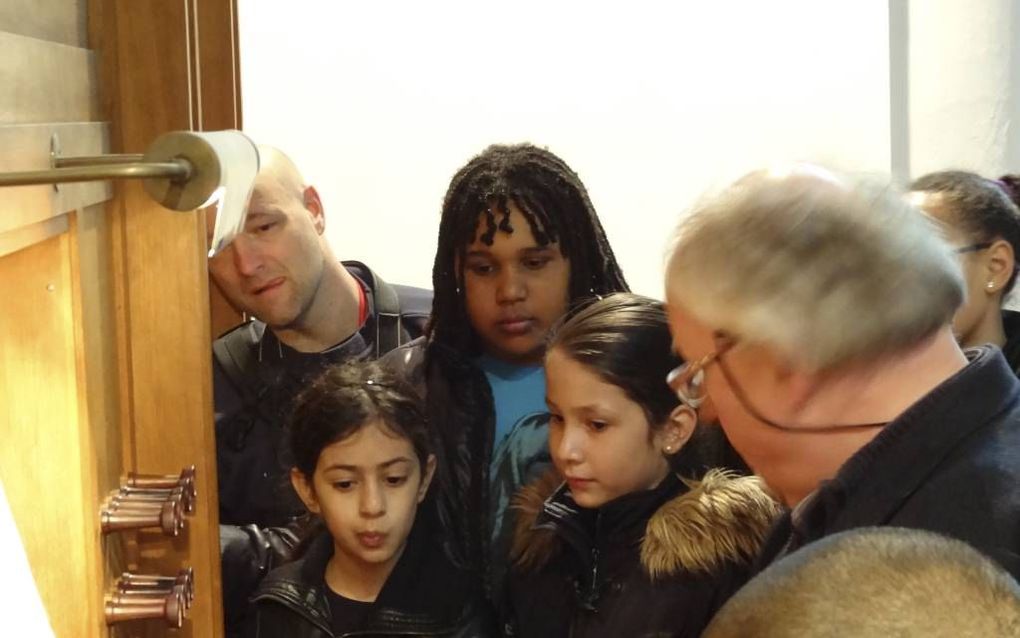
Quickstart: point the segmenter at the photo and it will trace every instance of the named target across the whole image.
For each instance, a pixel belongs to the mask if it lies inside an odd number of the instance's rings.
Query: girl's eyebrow
[[[325,468],[323,471],[326,472],[333,470],[338,470],[357,471],[362,469],[363,466],[346,464],[334,464]],[[393,465],[400,463],[410,463],[411,459],[401,456],[386,461],[377,465],[376,469],[385,469]]]
[[[525,254],[541,254],[546,252],[553,251],[555,246],[555,242],[551,242],[544,246],[535,245],[530,247],[522,248],[518,253]]]

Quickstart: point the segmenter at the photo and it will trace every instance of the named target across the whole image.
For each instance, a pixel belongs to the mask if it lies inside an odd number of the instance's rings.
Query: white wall
[[[909,30],[907,36],[910,63],[909,76],[909,105],[910,169],[915,176],[950,167],[975,171],[992,177],[1020,171],[1020,131],[1016,128],[1020,114],[1020,47],[1017,42],[1020,32],[1020,2],[1013,0],[915,0],[909,3]]]
[[[291,154],[319,189],[327,208],[329,236],[341,257],[363,259],[390,281],[429,286],[442,196],[454,171],[489,143],[527,141],[547,146],[571,164],[584,180],[634,290],[659,297],[665,242],[680,215],[700,194],[768,161],[809,158],[856,170],[890,171],[889,11],[885,0],[799,0],[670,3],[639,1],[603,4],[561,1],[497,3],[439,0],[411,3],[239,0],[244,130],[258,141],[277,145]]]

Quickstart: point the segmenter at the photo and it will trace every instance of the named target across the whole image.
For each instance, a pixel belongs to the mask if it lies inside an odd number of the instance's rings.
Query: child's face
[[[588,367],[573,360],[556,348],[546,356],[547,401],[551,415],[549,427],[549,446],[554,463],[567,482],[575,501],[582,507],[595,508],[626,494],[653,488],[667,476],[669,468],[665,455],[667,446],[675,453],[684,439],[680,427],[671,420],[653,433],[641,405],[630,399],[620,387],[603,381]]]
[[[350,437],[327,446],[322,450],[310,485],[297,469],[292,470],[292,482],[310,511],[321,515],[334,540],[335,551],[334,559],[355,569],[367,566],[377,568],[385,564],[394,565],[402,551],[413,524],[418,504],[424,499],[435,465],[435,459],[430,457],[427,466],[422,469],[410,440],[396,435],[376,421],[364,426]]]
[[[508,206],[513,234],[496,231],[492,247],[477,238],[467,248],[464,265],[464,290],[466,309],[473,328],[479,336],[487,353],[507,362],[523,364],[541,364],[546,334],[567,309],[569,292],[570,264],[561,254],[557,242],[540,247],[536,242],[527,221],[512,201]],[[485,222],[479,224],[479,236],[486,232]]]

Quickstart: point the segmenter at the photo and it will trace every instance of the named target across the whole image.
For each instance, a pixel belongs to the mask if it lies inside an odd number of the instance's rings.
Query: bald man
[[[323,204],[315,188],[306,184],[295,164],[277,148],[260,147],[261,168],[255,182],[243,232],[209,262],[210,278],[232,305],[254,318],[225,334],[214,342],[214,390],[221,533],[224,562],[225,598],[235,582],[248,582],[271,565],[271,555],[251,556],[251,549],[273,545],[278,556],[294,538],[286,530],[305,509],[291,488],[287,470],[290,464],[284,456],[283,433],[291,402],[307,381],[326,366],[353,359],[372,359],[421,334],[431,307],[431,292],[387,284],[362,263],[338,261],[324,235],[326,219]],[[237,565],[252,573],[238,578]],[[278,527],[277,533],[266,533],[266,527]],[[240,586],[241,596],[249,585]]]

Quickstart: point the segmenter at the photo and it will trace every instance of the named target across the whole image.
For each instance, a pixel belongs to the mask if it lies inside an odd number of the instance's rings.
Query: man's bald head
[[[277,148],[259,145],[260,167],[248,204],[244,229],[229,246],[209,261],[213,281],[234,307],[260,319],[275,330],[287,330],[306,321],[309,311],[319,300],[323,276],[327,269],[340,269],[324,234],[325,224],[323,207],[315,188],[307,185],[293,160]]]
[[[307,186],[297,166],[289,156],[277,148],[266,145],[258,145],[260,168],[254,184],[253,197],[256,192],[263,193],[267,190],[279,189],[285,194],[303,201]]]

